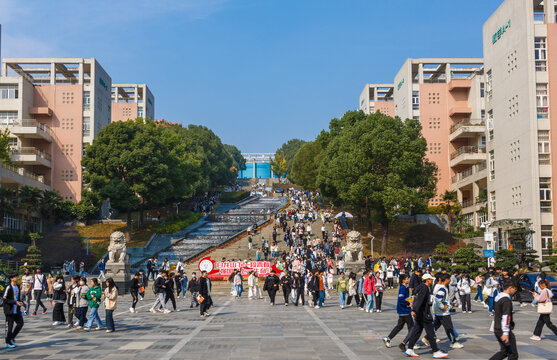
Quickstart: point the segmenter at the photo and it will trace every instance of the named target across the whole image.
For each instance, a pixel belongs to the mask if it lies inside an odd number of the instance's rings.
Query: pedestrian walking
[[[133,278],[130,281],[130,294],[132,298],[132,304],[129,310],[130,310],[131,313],[136,313],[136,312],[135,308],[138,302],[139,298],[139,286],[140,288],[139,278],[140,274],[139,273],[135,273]]]
[[[107,328],[106,332],[110,333],[115,331],[115,327],[114,323],[113,314],[114,311],[117,307],[118,289],[113,279],[109,277],[106,280],[106,287],[104,291],[105,301],[105,316],[106,328]]]
[[[24,269],[24,274],[21,278],[21,288],[20,299],[24,306],[25,310],[23,314],[28,315],[30,312],[30,308],[31,294],[33,282],[33,276],[28,268]]]
[[[456,340],[457,335],[451,318],[450,311],[452,307],[449,296],[450,291],[448,289],[451,280],[449,274],[441,274],[438,278],[433,291],[434,298],[433,305],[433,311],[435,315],[434,327],[437,331],[442,325],[451,344],[451,348],[459,349],[464,346]],[[429,340],[425,337],[422,341],[427,345]]]
[[[32,315],[36,315],[39,305],[43,310],[42,314],[46,314],[47,310],[46,306],[42,302],[41,298],[43,293],[48,290],[48,286],[46,276],[42,273],[42,269],[39,267],[37,267],[33,280],[32,289],[33,287],[33,295],[35,299],[35,308]]]
[[[74,293],[76,297],[77,301],[76,306],[76,313],[78,320],[76,325],[76,329],[80,329],[84,327],[88,320],[87,318],[87,314],[89,303],[87,298],[87,294],[89,290],[85,278],[80,278],[79,282],[79,286],[74,289]],[[78,275],[74,275],[78,277]]]
[[[283,292],[284,299],[285,303],[285,306],[288,306],[290,294],[292,290],[292,284],[293,280],[290,274],[286,273],[280,280]]]
[[[276,292],[278,291],[280,282],[275,270],[271,270],[271,274],[267,277],[264,284],[263,291],[267,291],[270,299],[270,304],[273,305],[275,304],[275,300]]]
[[[168,275],[166,270],[161,270],[161,276],[157,278],[154,283],[154,290],[156,297],[155,302],[149,311],[155,313],[162,305],[163,313],[170,313],[171,311],[166,308],[165,299],[167,283],[167,279]]]
[[[540,341],[542,332],[544,325],[545,325],[557,336],[557,327],[552,323],[550,318],[553,308],[552,300],[553,294],[549,288],[549,282],[545,279],[539,281],[538,285],[540,289],[540,294],[535,293],[537,292],[532,292],[534,298],[537,302],[537,312],[539,313],[539,317],[533,334],[529,339],[536,341]]]
[[[73,322],[74,314],[77,319],[77,304],[78,300],[77,295],[75,291],[76,288],[79,288],[79,283],[80,277],[76,275],[71,277],[71,283],[67,289],[68,307],[68,312],[67,327],[71,329],[74,325]]]
[[[25,324],[21,312],[21,307],[23,304],[20,297],[21,293],[21,290],[18,285],[19,276],[16,273],[9,275],[10,284],[6,288],[3,295],[3,307],[5,318],[5,347],[8,349],[12,349],[17,346],[15,339]]]
[[[382,301],[385,284],[384,280],[381,275],[381,271],[377,271],[375,274],[375,280],[374,278],[375,286],[375,311],[380,313],[381,311],[382,313]]]
[[[460,296],[462,312],[465,313],[472,313],[471,306],[471,287],[474,286],[474,281],[470,278],[468,273],[464,273],[458,281],[457,286],[458,291]]]
[[[413,321],[411,313],[412,309],[409,301],[410,295],[408,287],[409,282],[409,278],[407,274],[402,274],[399,279],[401,283],[399,289],[397,300],[397,306],[396,310],[399,317],[396,325],[391,331],[387,337],[383,338],[384,345],[388,348],[390,348],[392,339],[402,330],[406,323],[407,329],[409,334],[413,325]],[[404,341],[398,346],[403,349],[406,350]]]
[[[349,287],[349,280],[345,277],[345,273],[343,271],[337,281],[336,288],[336,290],[339,296],[340,308],[343,309],[345,308],[346,300],[346,295],[348,291]]]
[[[87,292],[86,296],[90,310],[89,320],[87,322],[83,330],[89,331],[94,323],[97,322],[97,330],[101,330],[104,326],[100,317],[98,311],[101,301],[102,295],[102,291],[98,279],[94,278],[91,281],[91,286]]]
[[[200,304],[200,317],[206,317],[211,315],[207,312],[212,304],[212,299],[210,295],[210,280],[208,279],[208,275],[207,271],[202,271],[201,276],[199,280],[199,292],[200,300],[199,298]]]
[[[200,304],[197,298],[199,289],[199,281],[196,276],[196,272],[192,272],[192,277],[189,282],[188,285],[188,289],[190,292],[192,297],[190,305],[190,308],[193,308],[194,304],[196,307],[201,305]]]
[[[512,296],[516,293],[517,285],[509,279],[502,281],[502,292],[498,294],[494,300],[493,311],[494,311],[493,330],[496,338],[500,346],[500,351],[493,355],[489,360],[501,360],[507,358],[510,360],[514,360],[518,359],[518,352],[516,344],[516,339],[512,331],[514,328],[513,311]]]
[[[52,287],[54,308],[53,309],[53,326],[63,325],[67,322],[64,314],[64,305],[67,299],[66,288],[63,277],[62,275],[58,275],[55,282]]]

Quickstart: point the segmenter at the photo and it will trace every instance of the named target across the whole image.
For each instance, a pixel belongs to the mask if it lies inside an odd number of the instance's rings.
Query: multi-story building
[[[109,124],[111,117],[111,78],[95,59],[69,58],[4,58],[2,62],[0,81],[0,128],[8,128],[12,136],[11,158],[16,167],[4,166],[2,172],[10,176],[2,176],[2,186],[16,187],[26,184],[42,188],[50,187],[58,191],[65,200],[79,201],[81,197],[82,181],[82,172],[81,161],[85,145],[92,142],[101,128]]]
[[[369,114],[379,111],[385,115],[394,116],[394,100],[393,96],[394,88],[393,84],[366,84],[360,96],[359,103],[359,107],[364,113]]]
[[[556,13],[557,2],[537,0],[505,0],[483,26],[483,39],[486,81],[486,106],[488,126],[487,150],[489,169],[488,177],[490,230],[496,232],[497,245],[502,248],[513,244],[511,229],[524,226],[524,220],[531,222],[530,230],[535,231],[527,238],[527,246],[536,250],[540,254],[547,255],[552,247],[557,208],[551,192],[557,185],[557,157],[551,155],[551,148],[557,147],[557,115],[552,114],[557,108],[557,32]]]
[[[154,119],[154,104],[155,100],[153,95],[146,84],[112,84],[112,121],[123,121],[140,117]]]
[[[486,189],[485,118],[483,60],[475,58],[465,59],[408,59],[394,78],[394,113],[402,119],[411,118],[419,120],[422,125],[422,132],[428,144],[427,158],[436,163],[438,170],[437,194],[429,203],[434,206],[441,204],[444,192],[448,190],[456,191],[460,202],[463,206],[462,214],[467,217],[469,224],[478,227],[486,218]]]

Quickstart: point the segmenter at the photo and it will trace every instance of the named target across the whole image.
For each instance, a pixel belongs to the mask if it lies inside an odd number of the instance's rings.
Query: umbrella
[[[346,218],[353,218],[353,215],[347,212],[341,212],[339,213],[334,217],[337,218],[344,216]]]

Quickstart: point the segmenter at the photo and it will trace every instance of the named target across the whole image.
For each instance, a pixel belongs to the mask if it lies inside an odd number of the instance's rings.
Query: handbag
[[[542,303],[538,303],[537,310],[538,313],[541,314],[551,314],[553,309],[553,305],[550,297],[546,302]],[[547,289],[544,289],[544,291],[547,291]]]
[[[485,297],[486,296],[490,297],[491,295],[491,290],[493,289],[485,287],[482,289],[482,293]]]

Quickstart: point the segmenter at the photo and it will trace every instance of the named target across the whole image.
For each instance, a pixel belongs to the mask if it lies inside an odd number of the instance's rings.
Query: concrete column
[[[420,63],[418,68],[418,72],[419,84],[423,84],[424,77],[423,74],[423,65],[424,64]]]
[[[450,64],[446,64],[445,75],[446,73],[446,81],[448,84],[451,80],[451,66]]]
[[[2,62],[1,75],[1,76],[6,77],[7,75],[7,64],[4,62]]]
[[[51,63],[50,66],[51,67],[50,74],[50,84],[53,85],[55,84],[56,78],[56,72],[55,63]]]
[[[544,7],[545,23],[549,24],[550,23],[555,23],[555,13],[554,2],[552,1],[544,1]]]
[[[82,85],[84,82],[84,75],[83,62],[80,62],[79,65],[78,69],[79,73],[78,78],[78,84]]]
[[[253,165],[253,178],[256,178],[256,164],[258,163],[254,162]]]
[[[139,99],[139,93],[137,84],[134,88],[134,102],[137,103],[138,103]],[[144,95],[144,104],[145,102],[145,93]]]
[[[473,182],[472,184],[473,188],[472,194],[473,196],[474,202],[477,197],[479,197],[480,193],[480,189],[478,184],[477,182]]]
[[[462,191],[459,189],[456,190],[457,196],[457,201],[461,204],[462,204],[463,198]]]
[[[113,86],[114,96],[114,102],[117,103],[118,103],[119,92],[119,88],[117,86]]]

